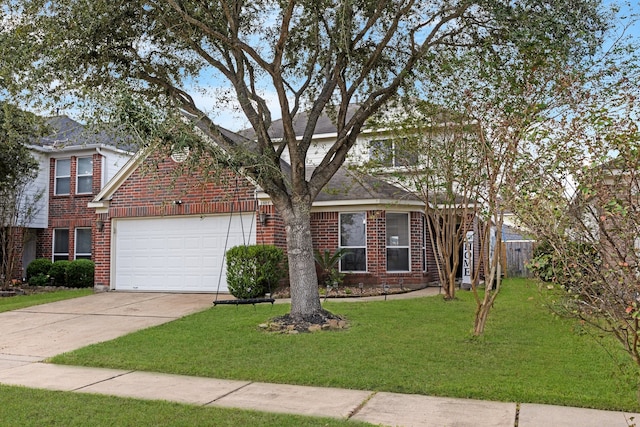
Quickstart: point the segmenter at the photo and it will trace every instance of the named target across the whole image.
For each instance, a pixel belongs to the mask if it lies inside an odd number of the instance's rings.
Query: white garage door
[[[223,258],[228,228],[229,230],[227,249],[241,244],[255,244],[255,223],[252,223],[253,214],[234,214],[229,228],[229,216],[168,217],[137,219],[115,219],[113,223],[112,258],[116,262],[112,266],[112,287],[117,290],[179,292],[217,292],[221,267],[223,271],[219,289],[222,292],[227,291],[226,278],[226,261],[223,265]]]

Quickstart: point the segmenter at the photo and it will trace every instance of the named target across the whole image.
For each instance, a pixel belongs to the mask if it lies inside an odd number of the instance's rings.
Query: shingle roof
[[[416,195],[408,191],[395,186],[372,176],[359,174],[350,170],[346,167],[341,167],[314,200],[317,202],[358,200],[381,200],[410,201],[414,202],[420,200]],[[306,171],[309,178],[314,169],[310,168]]]
[[[134,151],[138,148],[121,135],[102,129],[94,129],[84,125],[66,116],[57,116],[45,119],[47,124],[54,133],[31,142],[33,145],[42,147],[53,148],[62,148],[70,146],[97,145],[109,146],[127,151]]]
[[[337,129],[333,119],[324,110],[316,124],[314,132],[315,135],[324,134],[336,133]],[[304,111],[297,114],[293,120],[294,129],[296,136],[300,136],[304,133],[308,120],[308,111]],[[283,138],[284,134],[282,118],[277,120],[273,121],[268,131],[270,136],[275,139]],[[346,119],[349,120],[360,106],[357,104],[350,104],[348,107],[347,115]],[[251,139],[255,138],[255,131],[252,129],[246,129],[239,132],[239,134]]]

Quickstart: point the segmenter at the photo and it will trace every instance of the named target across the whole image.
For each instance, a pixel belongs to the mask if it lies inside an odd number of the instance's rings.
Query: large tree
[[[495,41],[526,36],[533,43],[550,39],[573,42],[572,49],[600,30],[599,2],[592,0],[511,2],[495,0],[468,1],[362,0],[217,1],[145,0],[60,0],[53,2],[44,0],[2,1],[2,10],[9,15],[0,48],[13,69],[11,85],[29,86],[31,91],[59,97],[103,95],[123,88],[143,95],[151,102],[189,113],[205,125],[209,137],[268,193],[286,227],[293,317],[310,317],[321,312],[310,232],[310,210],[313,200],[344,161],[368,118],[384,107],[391,97],[414,83],[412,71],[419,60],[437,60],[443,46],[481,47],[488,36]],[[205,78],[223,82],[255,132],[255,147],[247,154],[246,145],[225,137],[202,106],[197,105],[189,88],[192,81]],[[306,159],[318,119],[324,112],[334,117],[338,137],[312,175],[306,179]],[[275,144],[268,132],[273,116],[267,105],[268,94],[275,94],[284,130],[283,141]],[[308,121],[301,137],[294,132],[294,117],[303,109],[308,110]],[[287,149],[291,168],[283,172],[280,157]],[[357,108],[347,115],[349,105],[358,102]]]

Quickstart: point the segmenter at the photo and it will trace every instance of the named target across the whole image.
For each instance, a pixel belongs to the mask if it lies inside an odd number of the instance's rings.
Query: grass
[[[38,427],[42,426],[59,427],[103,427],[178,426],[247,426],[252,425],[282,427],[314,427],[366,426],[371,424],[325,418],[318,418],[211,407],[192,406],[162,401],[147,401],[109,396],[32,389],[0,385],[0,423],[4,426]]]
[[[339,302],[327,303],[325,307],[350,319],[352,327],[348,331],[292,335],[271,335],[258,330],[257,325],[272,317],[286,313],[289,307],[284,305],[247,307],[216,307],[167,324],[134,333],[109,342],[94,345],[55,357],[51,361],[58,363],[163,372],[188,375],[269,382],[519,402],[543,403],[637,412],[640,408],[636,396],[636,383],[619,366],[630,372],[630,362],[611,340],[604,347],[580,330],[574,322],[553,317],[543,305],[536,284],[526,280],[511,280],[506,283],[489,320],[486,335],[478,340],[470,336],[474,306],[471,293],[459,292],[457,300],[448,302],[439,297],[405,300],[351,303]]]
[[[21,295],[9,297],[4,297],[0,298],[0,312],[9,311],[52,302],[89,295],[93,293],[93,288],[85,288],[83,289],[63,290],[59,291],[25,295]]]

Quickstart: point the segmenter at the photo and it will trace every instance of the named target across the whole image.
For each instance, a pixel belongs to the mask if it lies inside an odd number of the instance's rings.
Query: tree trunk
[[[310,206],[294,206],[290,209],[281,210],[286,232],[291,300],[291,316],[300,319],[309,319],[319,313],[323,312],[320,301],[313,249],[310,220]]]

